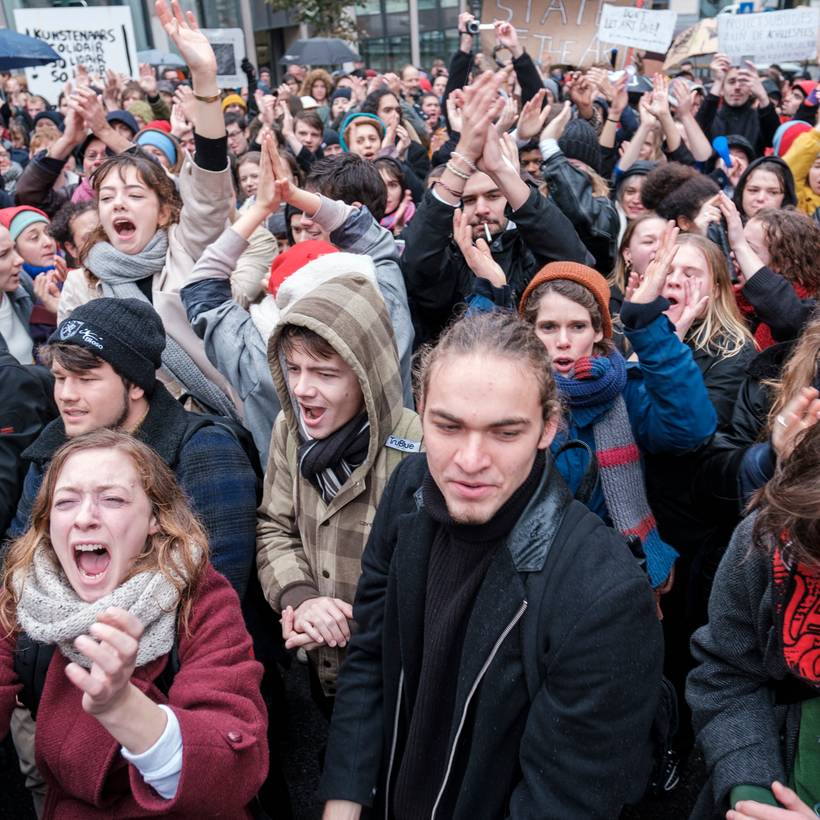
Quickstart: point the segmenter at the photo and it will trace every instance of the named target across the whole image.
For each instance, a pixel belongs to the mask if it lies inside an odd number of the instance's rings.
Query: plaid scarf
[[[585,357],[576,361],[571,377],[555,374],[558,388],[570,408],[573,420],[580,428],[592,424],[595,450],[606,507],[615,529],[625,536],[635,535],[640,538],[646,558],[650,582],[653,588],[662,585],[667,579],[678,553],[660,538],[655,518],[648,504],[639,450],[633,435],[626,405],[622,395],[626,382],[626,363],[620,353],[614,351],[607,357]]]
[[[788,556],[788,537],[783,547],[776,546],[773,552],[773,598],[775,614],[780,630],[783,647],[784,660],[791,673],[804,682],[820,688],[820,574],[806,566],[790,560]]]
[[[346,424],[324,439],[314,439],[308,438],[299,445],[298,450],[299,469],[303,477],[312,483],[320,493],[325,503],[329,504],[338,493],[354,470],[365,461],[368,451],[370,435],[369,420],[365,411],[352,419]],[[304,426],[300,424],[301,432],[305,435]]]

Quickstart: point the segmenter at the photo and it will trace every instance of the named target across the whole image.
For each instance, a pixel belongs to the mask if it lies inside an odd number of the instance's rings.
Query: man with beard
[[[726,54],[717,54],[710,65],[713,83],[697,114],[697,122],[710,140],[723,135],[740,135],[749,141],[754,148],[757,156],[762,156],[766,147],[770,146],[780,122],[775,106],[771,101],[753,64],[748,62],[743,67],[733,66]]]
[[[460,206],[471,231],[473,241],[486,242],[489,252],[505,274],[506,282],[516,301],[538,269],[549,261],[567,260],[595,264],[569,220],[551,200],[529,186],[520,178],[517,165],[503,154],[501,138],[492,123],[503,107],[504,99],[498,93],[510,73],[506,70],[494,75],[486,73],[472,86],[465,88],[466,99],[459,142],[443,173],[426,194],[413,219],[404,232],[405,245],[402,266],[415,325],[417,344],[436,337],[452,317],[454,309],[474,291],[478,279],[453,239],[453,217]]]

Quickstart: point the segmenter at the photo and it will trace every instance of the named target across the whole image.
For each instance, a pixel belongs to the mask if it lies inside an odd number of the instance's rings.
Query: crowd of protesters
[[[3,76],[0,128],[0,736],[9,735],[38,817],[292,817],[279,749],[288,709],[280,671],[295,658],[307,665],[313,699],[330,725],[318,790],[326,818],[613,818],[651,794],[660,814],[696,746],[708,772],[692,817],[735,820],[792,820],[820,816],[820,318],[820,109],[816,79],[715,55],[700,74],[688,63],[652,77],[606,65],[559,69],[534,63],[509,23],[495,22],[496,62],[481,57],[469,13],[459,15],[459,48],[449,61],[382,74],[361,64],[348,72],[292,64],[278,86],[270,69],[243,62],[247,86],[222,90],[211,45],[176,1],[156,0],[156,15],[186,64],[185,70],[140,66],[138,79],[79,71],[55,101],[27,92],[23,76]]]

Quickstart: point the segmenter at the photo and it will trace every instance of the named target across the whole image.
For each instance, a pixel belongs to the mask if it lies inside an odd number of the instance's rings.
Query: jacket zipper
[[[385,820],[389,820],[390,805],[389,798],[390,786],[397,742],[397,735],[400,712],[400,707],[404,676],[403,668],[400,673],[396,703],[391,746],[385,789]]]
[[[431,815],[431,820],[435,820],[438,807],[442,799],[451,771],[459,739],[466,721],[467,712],[472,698],[486,672],[503,642],[524,614],[528,605],[527,601],[523,600],[516,614],[498,638],[485,662],[479,671],[468,693],[454,739],[443,781],[434,804]]]

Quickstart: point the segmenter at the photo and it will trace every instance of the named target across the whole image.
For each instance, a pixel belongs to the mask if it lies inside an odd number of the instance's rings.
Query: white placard
[[[29,90],[44,97],[55,105],[66,81],[73,80],[75,65],[84,64],[91,74],[103,77],[107,68],[134,78],[138,73],[138,67],[131,9],[126,6],[111,7],[14,9],[17,32],[42,39],[62,57],[58,62],[25,70]]]
[[[677,19],[677,12],[665,10],[654,10],[603,4],[598,31],[598,40],[603,43],[631,47],[653,52],[665,53],[671,44]]]
[[[720,51],[726,53],[734,63],[743,57],[752,56],[755,63],[765,63],[812,60],[817,56],[818,27],[820,27],[820,8],[802,7],[790,10],[744,14],[718,14],[718,39]]]
[[[214,49],[217,61],[217,83],[222,88],[240,88],[247,85],[247,79],[241,68],[241,63],[246,55],[244,34],[241,28],[225,28],[223,29],[202,29]]]

